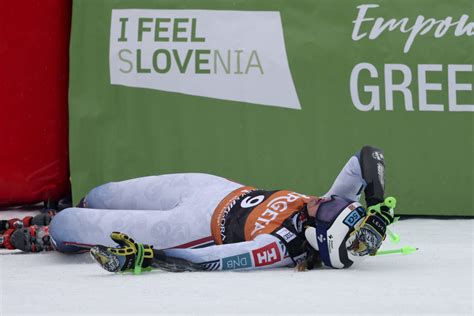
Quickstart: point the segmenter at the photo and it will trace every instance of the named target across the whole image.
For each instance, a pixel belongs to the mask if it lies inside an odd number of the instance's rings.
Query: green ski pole
[[[401,248],[392,250],[381,250],[377,251],[376,255],[380,255],[397,254],[404,254],[404,255],[413,253],[417,251],[419,249],[414,247],[408,246],[406,246]]]

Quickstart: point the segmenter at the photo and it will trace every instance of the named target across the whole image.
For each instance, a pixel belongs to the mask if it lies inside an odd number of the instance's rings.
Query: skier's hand
[[[394,208],[396,204],[396,199],[393,197],[388,197],[382,202],[368,207],[367,210],[368,215],[376,215],[383,220],[386,226],[388,226],[396,221],[395,220]]]
[[[110,237],[119,245],[115,248],[102,246],[103,245],[97,245],[91,248],[90,252],[92,257],[96,261],[106,270],[110,272],[116,272],[133,271],[137,274],[141,272],[141,270],[148,270],[153,260],[153,251],[152,246],[137,243],[126,234],[118,232],[113,232]]]

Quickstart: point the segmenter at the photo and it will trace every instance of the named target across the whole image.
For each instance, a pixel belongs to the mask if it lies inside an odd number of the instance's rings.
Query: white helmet
[[[352,233],[362,225],[366,216],[366,211],[362,205],[358,202],[349,200],[339,196],[334,195],[329,199],[321,203],[318,208],[315,219],[315,227],[308,227],[305,231],[305,236],[312,247],[318,250],[321,260],[326,266],[334,268],[346,268],[351,266],[355,262],[360,262],[364,257],[347,249],[351,243],[349,239]]]

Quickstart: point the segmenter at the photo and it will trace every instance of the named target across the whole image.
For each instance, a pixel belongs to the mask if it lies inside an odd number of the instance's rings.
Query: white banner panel
[[[198,10],[153,10],[121,9],[112,11],[109,58],[111,84],[152,89],[220,99],[296,109],[301,109],[300,104],[290,72],[285,46],[280,12],[269,12]]]

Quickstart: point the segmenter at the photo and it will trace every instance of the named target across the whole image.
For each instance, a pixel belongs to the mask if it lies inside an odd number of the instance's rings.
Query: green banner
[[[70,64],[70,141],[71,175],[75,202],[94,186],[107,182],[148,175],[183,172],[202,172],[216,174],[245,184],[268,189],[288,189],[307,194],[321,195],[327,191],[347,159],[366,143],[384,149],[386,161],[386,193],[398,197],[398,214],[439,215],[473,215],[473,193],[474,29],[472,0],[441,1],[437,0],[356,1],[298,0],[242,0],[232,1],[210,0],[193,1],[189,0],[74,0]]]

